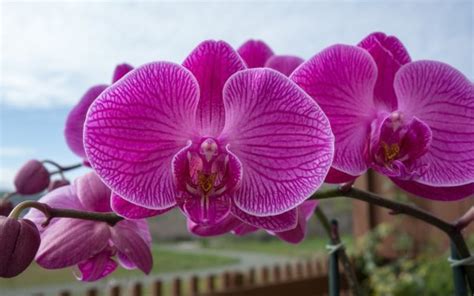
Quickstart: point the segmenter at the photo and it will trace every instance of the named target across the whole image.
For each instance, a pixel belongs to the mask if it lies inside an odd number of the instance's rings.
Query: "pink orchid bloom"
[[[264,222],[284,229],[295,226],[297,219],[296,207],[321,185],[329,169],[333,155],[333,137],[327,118],[314,101],[285,76],[271,69],[247,69],[241,58],[227,43],[220,41],[204,41],[185,60],[182,66],[167,62],[154,62],[135,69],[100,95],[90,108],[85,125],[85,150],[92,166],[105,183],[125,201],[148,210],[163,210],[178,205],[189,219],[198,224],[213,225],[223,221],[231,214],[243,220],[261,217]]]
[[[231,232],[239,236],[242,236],[257,231],[261,228],[261,224],[265,227],[269,224],[265,223],[253,223],[245,222],[231,215],[230,215],[218,224],[209,226],[197,224],[189,219],[187,221],[188,230],[192,233],[199,236],[210,236],[221,235],[228,232]],[[274,235],[287,242],[295,244],[300,243],[304,238],[306,234],[307,224],[314,212],[319,202],[316,200],[309,200],[297,207],[297,216],[296,225],[286,230],[279,229],[278,231],[274,231],[263,228],[265,230],[270,234]],[[259,217],[256,217],[255,220],[258,221]]]
[[[45,219],[44,214],[33,208],[25,217],[34,222],[40,231],[41,237],[41,244],[36,257],[37,263],[44,268],[51,269],[63,268],[76,265],[81,274],[75,276],[82,281],[94,281],[105,277],[116,269],[117,263],[112,259],[115,255],[123,268],[132,269],[138,268],[147,274],[151,271],[153,259],[150,249],[151,245],[151,238],[146,220],[137,220],[133,221],[123,220],[112,226],[104,222],[67,218],[53,219],[46,228],[41,226]],[[39,201],[47,204],[52,207],[73,209],[82,211],[111,212],[110,203],[111,192],[100,180],[95,173],[91,172],[77,179],[72,185],[60,187],[44,196]]]
[[[278,71],[288,77],[298,66],[305,61],[301,58],[296,56],[288,55],[275,55],[272,50],[265,42],[258,40],[249,40],[239,47],[238,52],[242,58],[245,62],[248,68],[253,68],[264,67],[271,68]]]
[[[327,48],[300,66],[290,77],[310,95],[319,104],[330,120],[336,142],[334,162],[328,181],[345,182],[355,178],[371,168],[391,178],[395,184],[407,191],[426,198],[441,200],[454,200],[464,198],[474,193],[474,101],[473,84],[457,70],[441,62],[429,61],[411,62],[405,49],[397,38],[380,33],[374,33],[363,40],[359,46],[337,45]]]
[[[72,151],[87,162],[86,156],[83,145],[83,128],[87,112],[92,102],[110,85],[102,84],[93,86],[84,94],[76,106],[69,112],[67,119],[64,133],[67,144]],[[112,83],[114,83],[120,79],[126,74],[134,68],[127,64],[121,64],[116,67],[113,76]]]

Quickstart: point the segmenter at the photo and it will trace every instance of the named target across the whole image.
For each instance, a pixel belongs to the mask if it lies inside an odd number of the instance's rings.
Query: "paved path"
[[[247,271],[250,267],[270,266],[295,261],[297,258],[251,252],[207,249],[200,248],[197,243],[182,243],[178,244],[161,247],[177,252],[212,255],[234,258],[238,259],[238,263],[223,266],[197,269],[192,270],[162,273],[157,273],[147,276],[113,279],[113,274],[110,276],[111,280],[106,283],[89,283],[75,282],[53,286],[49,286],[45,288],[31,288],[19,290],[1,291],[0,296],[32,296],[36,291],[40,290],[47,295],[57,295],[62,290],[76,291],[80,293],[91,287],[96,287],[103,289],[110,285],[118,283],[125,288],[130,283],[137,280],[143,283],[150,283],[158,278],[167,281],[177,277],[186,279],[194,275],[204,276],[212,274],[217,274],[226,271]]]

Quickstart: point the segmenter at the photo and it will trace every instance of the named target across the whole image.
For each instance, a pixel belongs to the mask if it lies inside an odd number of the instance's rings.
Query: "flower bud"
[[[52,180],[49,185],[48,188],[48,192],[50,192],[60,187],[70,185],[70,182],[68,180],[64,179],[60,179],[58,180]]]
[[[0,199],[0,216],[8,216],[13,209],[14,207],[12,202],[8,200],[2,199]]]
[[[47,188],[50,182],[50,177],[49,173],[45,167],[40,161],[36,160],[30,160],[20,169],[15,177],[14,182],[15,187],[17,193],[25,195],[40,193]]]
[[[9,278],[16,276],[25,270],[33,261],[40,245],[40,234],[34,223],[26,219],[17,220],[13,218],[3,217],[0,216],[0,277]]]

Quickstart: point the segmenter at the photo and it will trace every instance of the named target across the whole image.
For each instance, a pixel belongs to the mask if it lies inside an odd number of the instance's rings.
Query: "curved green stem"
[[[124,219],[112,212],[105,213],[99,212],[91,212],[74,210],[70,209],[54,208],[51,207],[46,204],[35,201],[24,201],[16,206],[10,214],[9,217],[10,218],[18,219],[22,211],[29,208],[34,208],[40,211],[45,215],[46,219],[45,226],[48,224],[51,219],[56,218],[72,218],[105,222],[113,226],[120,221]]]
[[[447,222],[439,218],[424,210],[414,206],[392,200],[386,199],[378,195],[369,192],[354,188],[342,187],[314,193],[309,199],[325,199],[339,197],[346,197],[360,200],[383,207],[387,208],[398,214],[405,214],[413,217],[432,225],[447,234],[454,244],[455,245],[461,259],[470,257],[471,255],[460,229],[455,224]],[[474,291],[474,266],[464,266],[471,291]]]

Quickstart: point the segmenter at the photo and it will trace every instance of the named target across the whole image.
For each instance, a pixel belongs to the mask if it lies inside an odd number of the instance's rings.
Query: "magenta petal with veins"
[[[333,167],[339,176],[332,173],[327,179],[343,180],[345,176],[357,176],[372,168],[390,177],[405,190],[426,198],[441,200],[454,200],[471,196],[474,192],[470,185],[474,179],[474,102],[474,86],[465,76],[450,66],[439,62],[429,61],[410,62],[408,54],[398,39],[379,33],[374,33],[365,39],[359,46],[337,45],[327,48],[297,68],[290,78],[303,88],[318,103],[329,118],[335,137],[335,154]]]
[[[66,120],[66,124],[64,132],[66,142],[69,147],[75,154],[84,159],[87,158],[84,151],[83,136],[84,123],[85,121],[87,112],[93,101],[110,85],[102,84],[93,86],[86,92],[74,108],[70,112]],[[127,64],[121,64],[116,66],[113,76],[112,83],[116,82],[134,68]]]
[[[48,226],[43,227],[44,218],[38,211],[33,209],[25,216],[33,221],[40,230],[41,242],[36,258],[37,263],[41,266],[48,269],[57,269],[77,265],[82,274],[77,277],[85,281],[92,281],[97,280],[107,275],[115,269],[116,265],[112,258],[118,253],[124,254],[135,266],[147,274],[150,270],[152,265],[151,248],[151,239],[146,220],[121,221],[112,226],[104,222],[67,218],[53,219]],[[85,211],[110,212],[110,198],[111,192],[100,180],[95,173],[91,172],[75,180],[74,184],[59,188],[45,195],[39,201],[45,203],[51,207],[66,208]]]
[[[264,42],[260,40],[248,40],[237,49],[238,53],[242,58],[245,62],[248,68],[264,67],[269,58],[273,56],[273,52],[271,48]]]
[[[298,66],[304,62],[304,60],[303,59],[296,56],[280,55],[274,55],[268,59],[265,64],[265,67],[271,68],[278,71],[286,76],[290,76],[290,75]]]
[[[246,69],[241,57],[224,41],[204,41],[184,61],[183,66],[166,62],[154,62],[135,69],[102,93],[92,105],[86,120],[84,137],[85,149],[90,163],[107,185],[123,199],[135,205],[153,210],[162,210],[178,205],[192,222],[208,227],[221,223],[234,205],[244,213],[264,218],[281,214],[296,208],[321,185],[329,169],[333,155],[333,136],[327,118],[315,102],[284,75],[268,69]]]

